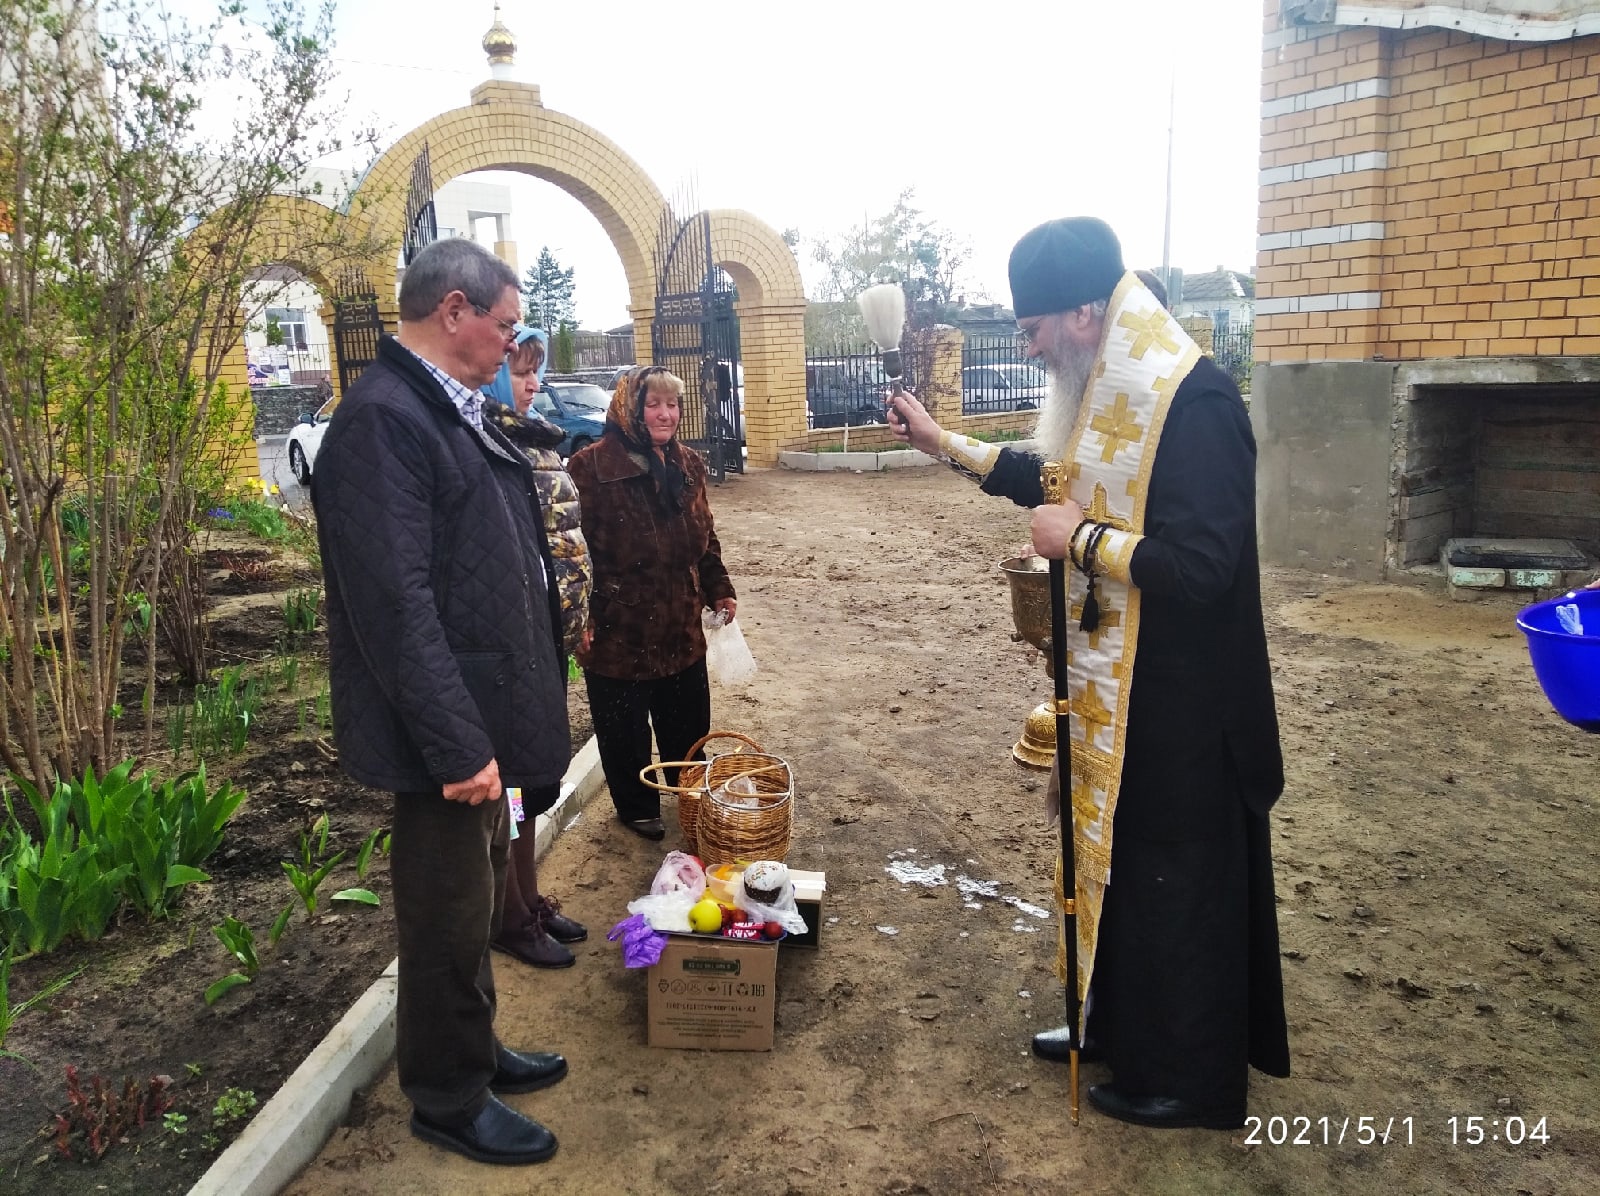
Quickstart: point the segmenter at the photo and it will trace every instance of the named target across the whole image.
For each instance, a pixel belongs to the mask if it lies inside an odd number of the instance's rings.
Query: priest
[[[1245,1119],[1249,1067],[1280,1077],[1290,1072],[1267,816],[1283,789],[1283,770],[1261,605],[1255,522],[1255,446],[1245,406],[1231,378],[1200,351],[1138,277],[1124,268],[1119,241],[1103,220],[1072,218],[1049,221],[1024,235],[1011,253],[1008,276],[1025,355],[1044,360],[1050,385],[1031,447],[999,447],[943,430],[913,395],[893,397],[888,421],[901,440],[943,459],[986,491],[1032,509],[1035,552],[1070,561],[1068,675],[1071,778],[1063,813],[1073,819],[1077,941],[1073,944],[1084,1013],[1079,1032],[1085,1060],[1109,1063],[1112,1080],[1089,1087],[1090,1102],[1108,1116],[1144,1126],[1239,1128]],[[1071,1027],[1036,1034],[1033,1051],[1046,1060],[1066,1060]],[[1040,466],[1059,461],[1067,478],[1063,501],[1046,505]]]

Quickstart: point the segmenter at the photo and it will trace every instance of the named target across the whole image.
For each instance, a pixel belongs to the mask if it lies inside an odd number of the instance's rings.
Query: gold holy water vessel
[[[1051,638],[1051,600],[1048,562],[1042,557],[1031,555],[1010,558],[999,565],[1009,582],[1015,642],[1026,641],[1043,653],[1047,675],[1054,677]],[[1012,749],[1013,759],[1030,768],[1048,770],[1052,765],[1056,747],[1056,726],[1055,705],[1053,699],[1039,703],[1026,718],[1021,736]]]

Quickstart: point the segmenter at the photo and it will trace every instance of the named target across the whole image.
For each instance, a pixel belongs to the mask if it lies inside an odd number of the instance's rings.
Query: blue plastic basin
[[[1600,590],[1581,590],[1524,608],[1517,617],[1517,624],[1525,634],[1535,673],[1548,699],[1563,718],[1585,730],[1600,733]],[[1578,636],[1563,629],[1556,610],[1561,604],[1577,604],[1584,634]]]

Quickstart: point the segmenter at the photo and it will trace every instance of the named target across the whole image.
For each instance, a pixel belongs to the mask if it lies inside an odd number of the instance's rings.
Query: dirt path
[[[296,1196],[472,1192],[804,1194],[1038,1192],[1579,1192],[1600,1190],[1596,1006],[1600,742],[1561,722],[1541,698],[1506,605],[1456,605],[1425,589],[1361,586],[1285,571],[1266,577],[1268,614],[1290,783],[1273,824],[1294,1078],[1253,1078],[1251,1113],[1308,1120],[1309,1145],[1248,1145],[1241,1134],[1136,1130],[1085,1109],[1079,1129],[1066,1124],[1066,1070],[1030,1059],[1028,1036],[1062,1019],[1061,989],[1050,973],[1054,924],[1025,910],[1046,905],[1054,836],[1043,824],[1041,781],[1008,758],[1023,716],[1049,686],[1035,653],[1011,642],[1007,593],[994,565],[1023,542],[1026,515],[940,469],[870,475],[750,474],[714,492],[713,503],[761,675],[747,692],[714,694],[715,723],[746,731],[794,762],[800,785],[793,863],[828,871],[829,911],[820,952],[780,952],[777,1047],[769,1055],[651,1050],[644,1045],[644,976],[625,970],[603,933],[652,875],[661,853],[614,827],[603,795],[556,844],[542,879],[592,931],[578,967],[552,975],[501,963],[501,1030],[509,1042],[564,1050],[574,1070],[555,1090],[511,1100],[558,1131],[561,1153],[530,1173],[479,1167],[412,1141],[391,1071],[290,1191]],[[901,885],[885,868],[902,858],[945,866],[943,885]],[[1392,1127],[1389,1145],[1354,1145],[1361,1116]],[[993,883],[996,897],[964,897],[957,876]],[[1506,1145],[1510,1132],[1542,1126],[1549,1141]],[[1467,1145],[1469,1115],[1502,1140]]]

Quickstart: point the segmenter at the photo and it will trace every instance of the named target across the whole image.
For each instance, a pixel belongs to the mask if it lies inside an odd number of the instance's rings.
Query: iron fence
[[[875,345],[848,345],[827,349],[808,347],[806,355],[806,386],[809,428],[824,428],[881,423],[889,386]],[[1043,406],[1050,388],[1043,362],[1026,357],[1015,336],[968,336],[962,348],[962,410],[965,416],[1035,410]],[[1215,332],[1211,355],[1244,391],[1248,391],[1253,358],[1253,328],[1248,325],[1235,325]],[[916,353],[905,351],[906,385],[915,389]]]
[[[890,386],[878,349],[871,345],[841,345],[827,349],[812,347],[806,353],[806,387],[808,428],[855,427],[886,423],[885,409]],[[901,354],[905,372],[901,382],[915,390],[915,353]]]
[[[331,346],[328,342],[310,343],[302,348],[271,347],[253,351],[248,366],[249,383],[252,387],[271,386],[313,386],[332,378],[333,366]]]
[[[1246,324],[1231,324],[1213,332],[1211,356],[1232,378],[1242,391],[1248,392],[1253,361],[1253,326]]]
[[[1045,369],[1041,363],[1026,358],[1016,336],[967,337],[962,349],[962,410],[965,415],[1039,409],[1048,391]]]

